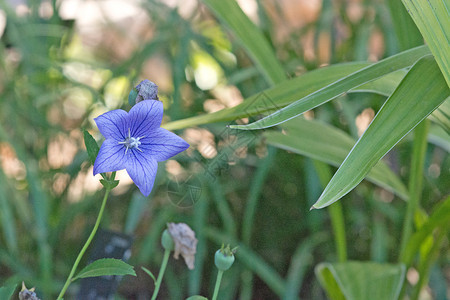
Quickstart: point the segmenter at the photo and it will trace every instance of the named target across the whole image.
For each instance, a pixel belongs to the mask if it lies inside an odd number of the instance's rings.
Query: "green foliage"
[[[315,208],[322,208],[340,199],[358,184],[381,158],[410,131],[440,105],[449,95],[449,90],[433,58],[429,56],[421,59],[414,65],[402,81],[396,90],[386,102],[363,135],[350,152],[318,200],[314,205]],[[426,79],[423,74],[427,74]]]
[[[281,125],[281,128],[285,130],[285,133],[277,131],[268,131],[263,134],[268,143],[279,148],[322,161],[331,165],[339,167],[355,144],[355,140],[343,131],[321,122],[302,118],[296,118]],[[367,175],[368,180],[395,193],[400,197],[406,200],[409,196],[406,188],[396,174],[392,172],[388,166],[381,161],[373,167]],[[324,144],[328,144],[328,147],[323,147]]]
[[[17,285],[15,284],[11,284],[13,285],[9,285],[0,287],[0,298],[3,299],[10,299],[14,293],[14,290],[15,292]]]
[[[89,158],[90,161],[93,166],[94,164],[100,148],[99,147],[97,143],[90,133],[88,131],[84,130],[83,132],[85,147],[86,147]]]
[[[344,299],[349,300],[364,299],[371,300],[379,299],[394,300],[398,299],[404,278],[406,269],[404,265],[380,264],[369,262],[347,262],[345,263],[322,263],[317,266],[315,270],[317,276],[322,285],[327,292],[328,297],[333,300]]]
[[[110,276],[115,275],[119,276],[128,275],[136,276],[136,274],[133,267],[121,260],[109,258],[102,259],[96,260],[85,267],[71,280],[74,281],[78,279],[83,278],[102,276]]]
[[[306,6],[299,1],[255,1],[257,7],[241,9],[237,1],[204,0],[193,7],[170,6],[159,0],[141,2],[136,14],[109,19],[109,9],[102,17],[108,21],[85,30],[83,21],[62,19],[56,1],[51,18],[42,14],[39,1],[29,1],[29,14],[18,15],[13,7],[0,1],[7,23],[0,41],[0,279],[6,286],[24,281],[36,287],[42,299],[54,299],[91,229],[97,213],[102,186],[92,175],[92,167],[101,137],[92,119],[105,111],[118,108],[129,109],[130,91],[142,78],[157,82],[165,110],[163,126],[185,137],[192,147],[160,167],[151,198],[142,197],[121,171],[116,178],[102,178],[109,187],[121,181],[110,196],[101,226],[132,234],[135,238],[130,264],[142,266],[152,274],[159,269],[163,255],[159,239],[168,222],[184,222],[192,226],[198,239],[195,269],[189,272],[181,262],[170,259],[161,286],[161,298],[184,299],[193,295],[211,295],[216,272],[213,259],[215,251],[223,242],[240,246],[233,267],[226,272],[220,287],[220,299],[326,299],[313,267],[327,260],[320,274],[337,291],[355,287],[355,282],[341,283],[332,271],[337,261],[345,263],[341,273],[350,273],[363,286],[385,271],[377,266],[397,268],[396,261],[419,271],[419,281],[415,286],[397,275],[396,286],[404,285],[403,294],[413,300],[422,292],[442,293],[448,247],[448,223],[450,102],[448,95],[448,8],[446,1],[366,1],[359,3],[323,1],[321,7]],[[140,272],[137,277],[125,276],[118,291],[122,299],[151,294],[152,280]],[[260,120],[277,116],[276,124],[302,113],[306,114],[266,130],[243,131],[226,127],[261,129]],[[325,209],[308,211],[326,189],[318,206],[327,205],[348,191],[345,197]],[[361,119],[372,122],[367,112],[377,115],[361,138]],[[347,258],[365,262],[348,270]],[[205,69],[207,81],[216,83],[206,88],[200,84]],[[65,297],[70,299],[79,284],[77,280]],[[404,251],[400,253],[399,238],[403,236]],[[409,224],[409,234],[402,224]],[[428,120],[416,127],[428,115]]]

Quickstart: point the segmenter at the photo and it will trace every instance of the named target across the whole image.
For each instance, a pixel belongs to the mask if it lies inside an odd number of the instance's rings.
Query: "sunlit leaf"
[[[450,85],[450,12],[450,5],[449,1],[442,1],[438,0],[433,1],[415,0],[402,0],[404,4],[428,45],[435,58],[443,75],[449,87]]]
[[[329,85],[315,91],[268,116],[248,125],[231,125],[232,128],[247,130],[251,130],[262,129],[274,126],[284,122],[337,97],[361,85],[369,82],[393,72],[411,66],[420,58],[429,53],[427,46],[421,46],[392,56],[366,67],[340,79]]]
[[[438,107],[449,95],[449,90],[441,73],[435,61],[430,55],[421,59],[412,67],[397,89],[382,107],[368,128],[355,145],[323,192],[318,201],[314,204],[313,208],[323,208],[338,200],[352,190],[368,173],[375,164],[412,129]]]
[[[338,64],[326,67],[320,68],[279,84],[272,88],[267,89],[244,100],[244,102],[234,107],[221,110],[214,113],[201,115],[164,124],[163,127],[169,130],[173,130],[205,124],[224,121],[228,121],[255,116],[278,110],[293,102],[346,76],[371,64],[365,63],[350,63]]]
[[[265,76],[268,82],[272,84],[282,82],[287,78],[285,73],[269,44],[262,33],[241,9],[236,1],[210,0],[203,0],[213,11],[217,17],[227,25],[237,37],[246,49],[258,67]]]

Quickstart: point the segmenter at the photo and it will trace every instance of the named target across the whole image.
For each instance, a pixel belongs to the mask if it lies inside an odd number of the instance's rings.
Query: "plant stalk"
[[[96,233],[102,218],[102,217],[106,204],[109,193],[111,190],[110,188],[106,188],[105,194],[101,205],[100,211],[93,229],[88,239],[84,245],[78,256],[64,285],[63,288],[57,298],[57,300],[61,300],[64,295],[71,282],[79,263],[81,260],[83,256],[93,239]]]
[[[212,300],[216,300],[218,295],[219,290],[222,277],[224,271],[220,270],[218,270],[218,273],[215,285],[214,292],[212,299]]]
[[[413,232],[413,225],[414,215],[419,206],[419,202],[422,193],[423,179],[424,164],[427,145],[427,137],[429,125],[428,120],[423,120],[416,128],[414,132],[414,138],[412,158],[409,182],[409,199],[407,203],[407,209],[403,225],[403,230],[401,239],[399,259],[400,262],[405,262],[405,258],[406,246]]]
[[[171,252],[171,250],[165,250],[162,263],[161,266],[156,283],[155,284],[155,289],[152,296],[151,300],[155,300],[159,292],[159,291],[161,284],[169,258],[169,256]]]

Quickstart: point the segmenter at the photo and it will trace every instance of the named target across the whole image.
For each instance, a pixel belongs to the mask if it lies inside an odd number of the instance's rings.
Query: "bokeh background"
[[[148,79],[159,85],[159,96],[165,107],[164,123],[235,106],[248,97],[269,87],[243,46],[200,0],[9,1],[1,0],[0,8],[0,283],[25,281],[47,296],[59,291],[81,246],[94,224],[102,196],[99,178],[93,176],[84,145],[82,129],[86,129],[101,143],[102,139],[92,119],[100,114],[116,108],[129,109],[128,93],[140,80]],[[297,275],[297,296],[306,299],[326,299],[315,277],[313,267],[319,262],[336,260],[332,231],[327,210],[308,211],[323,189],[311,159],[267,146],[258,132],[239,136],[225,127],[230,123],[217,123],[175,131],[192,145],[187,151],[160,165],[154,189],[148,199],[142,196],[124,171],[118,172],[119,185],[111,194],[102,228],[133,234],[135,239],[130,262],[138,272],[138,278],[124,277],[116,299],[149,299],[154,283],[138,267],[144,266],[157,274],[162,255],[159,237],[168,222],[185,222],[195,230],[199,240],[196,270],[188,271],[183,262],[171,259],[161,293],[161,299],[183,299],[192,294],[211,295],[216,274],[212,256],[222,243],[241,244],[236,263],[223,279],[222,299],[276,299],[279,279]],[[264,34],[290,78],[320,67],[341,62],[368,60],[376,61],[423,42],[420,36],[399,34],[401,25],[417,32],[400,1],[376,0],[237,0],[240,7]],[[343,199],[350,259],[386,262],[395,260],[405,207],[404,203],[392,194],[366,181]],[[309,117],[320,119],[346,131],[356,138],[361,135],[383,103],[384,96],[369,94],[349,94],[309,112]],[[449,192],[449,155],[444,148],[430,143],[427,152],[423,206],[430,207]],[[431,271],[430,283],[423,293],[423,299],[445,299],[450,278],[449,253],[447,246]],[[408,177],[411,146],[407,137],[385,159],[403,180]],[[417,281],[417,271],[410,269],[407,277],[410,282]],[[79,286],[74,283],[65,299],[72,299]]]

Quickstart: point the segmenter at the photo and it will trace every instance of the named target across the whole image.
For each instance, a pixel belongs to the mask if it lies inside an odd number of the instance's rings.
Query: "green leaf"
[[[380,78],[362,85],[355,88],[349,91],[349,93],[360,92],[366,92],[378,94],[389,97],[395,90],[401,81],[407,73],[408,70],[402,69],[395,72],[390,73]]]
[[[233,125],[229,127],[233,128],[247,130],[263,129],[277,125],[295,117],[305,112],[331,100],[361,85],[393,72],[411,66],[420,58],[430,53],[426,46],[421,46],[392,56],[366,67],[340,79],[335,82],[316,91],[300,99],[270,115],[248,125]]]
[[[10,299],[15,291],[17,286],[17,284],[10,284],[12,285],[8,285],[1,287],[0,288],[0,299]]]
[[[438,124],[446,131],[449,136],[450,134],[450,98],[447,98],[445,102],[441,105],[430,115],[430,119],[434,122]]]
[[[323,208],[338,200],[352,190],[368,173],[375,164],[410,131],[440,105],[449,95],[449,90],[435,61],[430,55],[421,59],[412,67],[397,89],[382,107],[368,128],[355,145],[327,186],[318,200],[312,208]]]
[[[327,293],[329,299],[336,300],[357,300],[361,299],[368,300],[397,300],[402,287],[406,269],[404,265],[382,264],[371,262],[346,262],[344,263],[322,263],[316,266],[315,273],[320,283]]]
[[[338,80],[371,64],[366,62],[362,63],[346,63],[320,68],[279,84],[272,88],[263,91],[248,98],[242,103],[234,107],[226,109],[210,114],[206,114],[164,124],[163,127],[169,130],[173,130],[221,121],[228,121],[255,116],[272,111],[278,110],[295,101]]]
[[[426,1],[422,0],[402,0],[404,4],[432,52],[446,81],[448,86],[450,86],[450,12],[450,6],[449,1],[435,0],[430,0]]]
[[[203,296],[197,295],[195,295],[188,298],[185,299],[187,300],[207,300],[209,299]]]
[[[281,125],[285,132],[272,131],[268,131],[263,134],[268,143],[279,148],[322,161],[334,166],[339,166],[351,150],[355,143],[355,140],[342,130],[316,120],[308,120],[298,117]],[[400,197],[406,200],[408,197],[408,191],[400,179],[390,169],[384,162],[379,161],[367,175],[368,180],[396,194]]]
[[[76,277],[72,280],[74,281],[77,279],[84,278],[102,276],[113,275],[117,275],[121,276],[124,275],[128,275],[137,276],[132,266],[119,259],[106,258],[104,259],[100,259],[93,262],[80,271]]]
[[[151,277],[154,282],[155,283],[156,283],[156,279],[152,272],[146,268],[142,266],[141,265],[141,269]]]
[[[412,235],[407,244],[404,256],[401,261],[407,265],[411,264],[415,256],[419,251],[425,240],[430,237],[436,228],[442,227],[443,229],[448,231],[450,227],[450,195],[442,202],[436,205],[431,215],[427,220],[420,228],[417,232]]]
[[[286,75],[274,52],[260,30],[256,26],[241,9],[236,1],[210,0],[202,0],[215,14],[218,18],[228,26],[241,42],[264,75],[269,84],[279,83],[286,79]]]
[[[99,147],[97,143],[90,133],[88,131],[84,130],[83,129],[84,140],[87,151],[91,164],[94,165],[95,161],[99,151]]]

